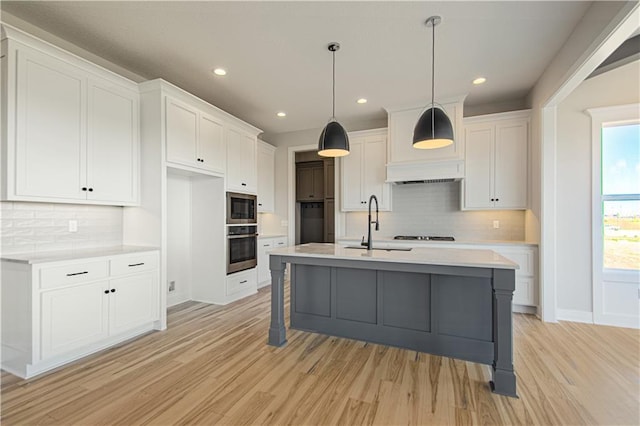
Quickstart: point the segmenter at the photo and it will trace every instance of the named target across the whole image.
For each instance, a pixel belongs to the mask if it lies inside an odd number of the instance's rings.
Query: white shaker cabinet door
[[[52,57],[32,50],[21,49],[17,53],[16,144],[16,195],[22,197],[46,197],[50,199],[85,199],[85,193],[81,189],[86,185],[85,118],[85,99],[86,82],[85,75],[78,69]]]
[[[465,208],[472,209],[492,208],[494,204],[493,195],[494,171],[493,167],[494,129],[493,125],[483,126],[479,125],[465,128],[466,148],[466,161],[465,163],[466,175],[463,183],[464,187],[464,198]]]
[[[138,193],[138,103],[137,94],[100,80],[90,80],[88,96],[88,132],[87,155],[87,200],[93,200],[126,204],[136,202]]]
[[[185,165],[200,167],[200,163],[196,161],[197,157],[197,136],[198,112],[189,106],[168,97],[166,99],[166,135],[167,161],[173,162]]]
[[[495,151],[495,190],[496,206],[500,208],[527,208],[527,178],[528,124],[526,120],[514,120],[510,122],[501,123],[496,125]]]
[[[257,152],[257,166],[258,180],[257,185],[258,191],[257,195],[258,207],[258,212],[274,212],[275,172],[275,148],[263,142],[259,142]]]
[[[353,140],[350,143],[350,154],[341,158],[340,159],[342,167],[341,171],[342,175],[342,205],[341,207],[343,211],[354,211],[367,209],[366,201],[362,192],[362,166],[364,151],[364,143]]]
[[[41,294],[41,350],[40,359],[44,359],[80,348],[108,337],[108,306],[109,298],[107,281],[101,281],[57,290],[46,291]]]
[[[112,335],[131,330],[158,319],[158,295],[157,291],[158,285],[158,280],[157,273],[153,272],[148,272],[117,279],[113,279],[109,282],[110,286],[110,293],[109,298],[110,308],[110,332]]]
[[[365,146],[362,167],[363,197],[367,204],[362,204],[368,209],[368,200],[371,195],[376,195],[379,205],[379,209],[389,210],[390,202],[389,184],[385,183],[386,175],[386,137],[382,136],[379,138],[368,138]]]
[[[226,150],[223,132],[223,122],[210,116],[200,114],[199,121],[198,156],[200,160],[198,167],[224,174],[226,166]]]
[[[256,139],[251,137],[240,130],[229,128],[227,132],[227,190],[234,191],[256,194],[257,190],[257,172],[256,149]]]

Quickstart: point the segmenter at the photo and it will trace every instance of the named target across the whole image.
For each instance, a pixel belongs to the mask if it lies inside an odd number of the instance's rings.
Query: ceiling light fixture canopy
[[[329,122],[323,129],[319,139],[318,150],[318,155],[325,157],[341,157],[349,154],[349,143],[347,133],[343,127],[338,123],[335,117],[335,53],[340,47],[339,43],[333,42],[328,45],[328,50],[333,54],[333,91],[332,116]]]
[[[423,113],[416,124],[414,129],[413,142],[413,147],[421,149],[432,149],[445,147],[452,144],[454,136],[451,122],[444,110],[434,102],[435,74],[435,26],[441,22],[441,16],[432,16],[427,19],[425,23],[428,27],[432,27],[432,62],[431,101],[430,108]]]

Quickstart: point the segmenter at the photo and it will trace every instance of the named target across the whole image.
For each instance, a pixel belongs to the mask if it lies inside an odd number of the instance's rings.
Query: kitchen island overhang
[[[493,375],[490,388],[496,393],[516,397],[516,381],[513,365],[513,331],[511,309],[517,264],[489,250],[416,248],[410,251],[361,250],[323,243],[313,243],[272,250],[269,255],[272,279],[271,320],[268,343],[274,347],[286,344],[286,331],[284,323],[284,273],[288,262],[291,266],[291,328],[383,344],[491,365]]]

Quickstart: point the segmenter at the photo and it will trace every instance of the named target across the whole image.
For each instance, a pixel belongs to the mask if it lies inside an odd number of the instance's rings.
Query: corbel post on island
[[[283,346],[286,342],[286,331],[284,321],[284,276],[286,268],[286,263],[284,263],[281,256],[271,254],[269,260],[271,275],[271,322],[269,330],[268,344],[274,346]]]
[[[493,379],[490,383],[492,391],[495,393],[517,398],[516,389],[516,378],[513,365],[513,346],[512,303],[513,293],[515,289],[515,269],[493,269],[493,322],[494,344],[494,361],[492,367]]]

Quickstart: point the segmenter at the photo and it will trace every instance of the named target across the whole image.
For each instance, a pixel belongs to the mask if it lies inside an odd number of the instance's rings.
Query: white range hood
[[[388,147],[387,182],[398,183],[436,182],[460,180],[464,177],[464,139],[462,121],[462,111],[465,95],[445,100],[441,104],[452,122],[454,133],[454,143],[448,147],[430,150],[415,149],[412,145],[413,129],[421,114],[426,109],[424,105],[418,106],[387,108],[388,116]]]

